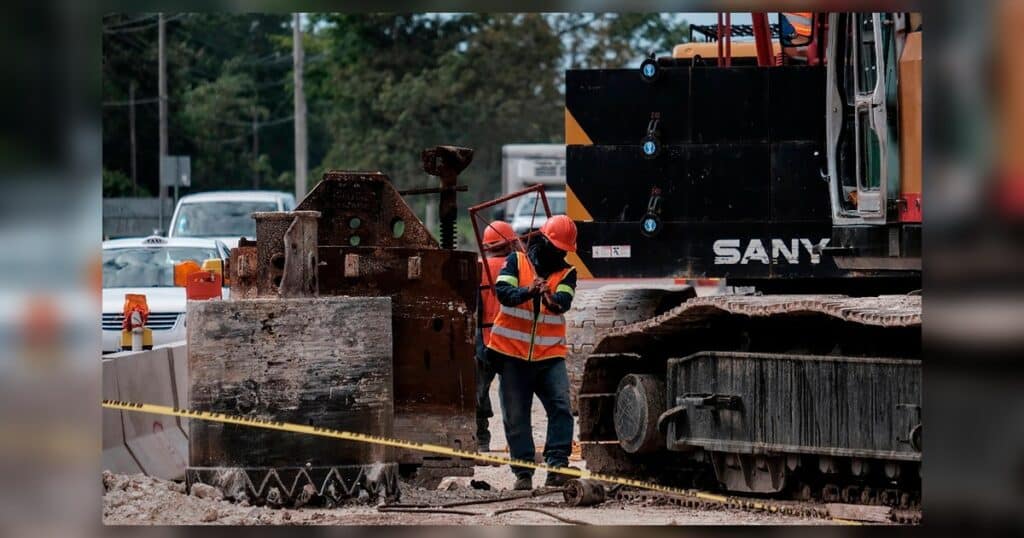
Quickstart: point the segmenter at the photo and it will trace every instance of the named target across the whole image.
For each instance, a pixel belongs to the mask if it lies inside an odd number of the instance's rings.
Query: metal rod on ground
[[[407,509],[422,508],[432,508],[436,509],[441,508],[451,508],[482,504],[487,504],[517,500],[531,497],[534,495],[526,494],[511,496],[504,496],[487,499],[451,502],[438,504],[420,503],[411,504],[402,503],[388,504],[383,506],[383,508]]]
[[[403,508],[399,507],[395,508],[385,506],[381,506],[376,509],[380,512],[391,512],[414,513],[427,513],[446,514],[472,516],[481,516],[486,514],[460,510],[433,508]]]
[[[590,525],[589,523],[582,521],[564,517],[549,511],[537,508],[521,507],[515,507],[511,508],[503,509],[494,512],[490,515],[499,515],[505,513],[520,511],[527,511],[542,514],[568,524],[577,525]]]
[[[447,514],[471,516],[494,516],[506,513],[524,511],[538,513],[568,524],[577,525],[589,525],[589,523],[564,517],[549,511],[537,508],[523,507],[515,507],[497,510],[488,514],[460,510],[436,508],[390,508],[386,506],[380,506],[377,511],[382,512],[423,513]]]
[[[482,499],[465,501],[457,501],[439,504],[415,503],[398,503],[383,505],[387,508],[450,508],[482,504],[487,504],[504,502],[542,496],[556,493],[563,492],[563,488],[543,488],[535,490],[486,499]]]

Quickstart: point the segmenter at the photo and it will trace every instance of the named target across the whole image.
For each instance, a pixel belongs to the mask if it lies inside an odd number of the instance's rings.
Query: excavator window
[[[858,61],[856,66],[858,77],[858,91],[862,94],[872,94],[877,84],[877,60],[875,52],[875,35],[872,14],[856,14],[857,25],[856,32],[858,39]]]
[[[861,190],[876,190],[880,188],[881,172],[881,150],[877,133],[872,129],[870,121],[869,110],[862,109],[858,113],[858,122],[861,137],[860,144],[861,151],[859,152],[861,185]]]

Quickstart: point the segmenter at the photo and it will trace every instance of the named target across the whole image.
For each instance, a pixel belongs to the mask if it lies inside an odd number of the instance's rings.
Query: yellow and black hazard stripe
[[[671,487],[644,481],[592,472],[572,467],[553,467],[531,461],[517,460],[507,457],[478,453],[437,445],[321,427],[239,416],[144,403],[106,399],[102,401],[102,408],[203,420],[245,426],[373,444],[492,463],[520,466],[578,478],[583,478],[645,490],[697,499],[753,511],[773,513],[784,513],[783,506],[759,501],[742,501],[722,495]],[[832,518],[835,522],[849,524],[860,524],[855,521]]]
[[[567,106],[564,111],[565,117],[564,137],[566,146],[575,145],[593,145],[593,141],[580,125]],[[594,218],[577,196],[569,184],[566,184],[566,213],[574,222],[593,222]],[[576,252],[569,252],[565,260],[576,268],[578,277],[588,279],[593,277],[592,273]]]

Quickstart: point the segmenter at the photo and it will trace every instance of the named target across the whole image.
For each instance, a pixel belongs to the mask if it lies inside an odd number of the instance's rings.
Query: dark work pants
[[[489,445],[491,437],[489,430],[489,419],[494,416],[490,396],[490,387],[497,373],[494,369],[486,351],[483,341],[482,332],[478,329],[477,334],[476,361],[476,433],[478,444],[482,446]]]
[[[510,451],[510,456],[514,459],[534,461],[535,451],[531,420],[531,410],[534,393],[539,398],[546,412],[548,423],[543,455],[546,464],[550,466],[567,466],[570,453],[573,434],[573,418],[571,414],[569,384],[564,358],[529,361],[503,355],[491,350],[489,354],[501,378],[500,393],[505,432]],[[534,469],[513,466],[513,471],[517,477],[531,477]]]

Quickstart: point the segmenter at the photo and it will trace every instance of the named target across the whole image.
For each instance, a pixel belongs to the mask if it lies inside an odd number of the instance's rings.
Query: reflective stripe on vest
[[[487,274],[483,271],[489,271],[494,280],[495,285],[498,282],[499,274],[505,258],[503,257],[490,257],[485,259],[486,265],[481,272],[481,283],[480,287],[482,316],[481,317],[482,321],[481,326],[483,342],[486,347],[490,338],[491,328],[496,317],[499,311],[500,304],[497,299],[496,293]]]
[[[501,305],[491,331],[490,339],[486,341],[488,347],[502,354],[527,360],[539,360],[567,356],[565,317],[551,311],[541,303],[539,312],[534,313],[534,302],[532,298],[520,304],[512,307]],[[517,282],[532,283],[537,273],[524,253],[516,252],[519,273],[517,277],[502,276]],[[567,268],[551,274],[548,278],[548,288],[552,293],[563,292],[571,286],[560,284],[573,268]]]
[[[493,334],[529,343],[531,341],[529,333],[518,331],[504,327],[496,326],[491,329]],[[546,337],[548,336],[534,336],[533,342],[537,345],[546,345],[565,344],[565,338],[556,336]]]
[[[528,310],[512,307],[500,306],[500,312],[510,316],[533,321],[534,317],[532,310],[532,303],[530,310]],[[542,312],[539,316],[538,320],[545,323],[556,324],[565,324],[565,319],[563,315],[543,314]]]

